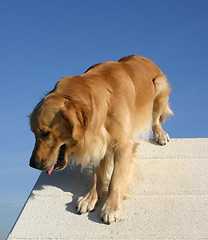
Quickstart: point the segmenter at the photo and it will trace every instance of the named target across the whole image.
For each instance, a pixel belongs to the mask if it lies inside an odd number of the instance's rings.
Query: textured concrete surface
[[[124,206],[123,219],[120,221],[111,225],[105,225],[100,219],[100,210],[102,206],[101,202],[97,205],[96,210],[88,214],[80,215],[76,214],[76,202],[78,197],[86,193],[90,188],[92,184],[92,174],[89,168],[81,172],[79,167],[73,168],[67,167],[63,172],[53,172],[51,176],[48,176],[44,173],[41,174],[15,225],[8,238],[9,240],[26,239],[135,239],[146,239],[150,240],[157,239],[163,240],[168,239],[208,239],[208,139],[171,139],[170,143],[166,146],[159,146],[152,141],[148,142],[142,142],[138,149],[135,161],[135,176],[132,188],[132,194],[130,198],[124,201]]]

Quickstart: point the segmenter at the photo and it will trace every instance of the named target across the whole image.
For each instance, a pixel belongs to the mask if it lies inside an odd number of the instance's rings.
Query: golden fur
[[[119,218],[122,208],[122,201],[130,171],[133,155],[137,145],[135,142],[137,137],[140,137],[147,133],[152,128],[155,141],[162,145],[166,144],[169,140],[169,135],[161,128],[161,122],[169,115],[173,115],[168,103],[171,90],[166,77],[152,61],[146,58],[137,56],[129,56],[123,58],[116,62],[106,62],[95,65],[91,67],[83,74],[79,76],[65,77],[58,82],[53,90],[36,106],[31,115],[30,119],[31,129],[34,133],[36,137],[36,142],[30,162],[31,166],[44,171],[48,171],[56,166],[56,170],[63,169],[67,163],[67,155],[72,160],[85,166],[91,161],[94,166],[94,184],[89,193],[78,200],[78,212],[85,213],[93,210],[98,199],[102,195],[105,180],[109,163],[113,162],[114,166],[108,190],[108,196],[102,209],[101,216],[105,223],[109,224],[115,221]],[[60,148],[65,144],[64,158],[61,164],[55,165],[59,156]]]

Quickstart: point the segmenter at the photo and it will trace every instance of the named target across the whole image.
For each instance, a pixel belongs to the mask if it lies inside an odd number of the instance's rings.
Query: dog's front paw
[[[168,134],[162,129],[156,129],[153,133],[153,135],[155,142],[159,143],[161,145],[166,145],[169,141],[170,139]]]
[[[115,202],[109,201],[107,200],[103,207],[101,211],[101,217],[103,221],[107,224],[110,224],[119,220],[120,220],[120,218],[122,210],[121,204],[113,203]]]
[[[98,199],[98,196],[96,190],[91,190],[89,193],[84,196],[79,198],[77,204],[77,212],[81,214],[87,213],[88,212],[93,211],[93,210]]]

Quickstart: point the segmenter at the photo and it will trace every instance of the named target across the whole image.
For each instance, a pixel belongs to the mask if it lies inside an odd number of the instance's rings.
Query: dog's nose
[[[30,167],[37,169],[40,169],[40,165],[36,158],[32,156],[30,160],[30,164],[29,162]]]

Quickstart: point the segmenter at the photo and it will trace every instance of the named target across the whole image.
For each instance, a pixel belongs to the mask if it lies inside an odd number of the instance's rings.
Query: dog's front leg
[[[132,144],[127,143],[127,144],[121,146],[116,150],[114,158],[114,168],[109,188],[109,192],[108,197],[102,209],[101,213],[101,217],[105,223],[110,224],[118,220],[119,220],[122,210],[122,203],[127,183],[130,167],[132,155]]]
[[[89,212],[93,210],[98,199],[98,196],[96,188],[97,182],[97,175],[95,170],[93,180],[94,181],[92,189],[88,192],[85,196],[79,197],[77,204],[77,212],[81,214],[83,214]]]
[[[111,160],[111,158],[110,156],[106,156],[100,163],[100,165],[94,168],[94,172],[93,181],[94,181],[92,189],[84,196],[80,197],[78,200],[77,208],[77,212],[81,214],[92,211],[94,208],[99,197],[100,199],[104,190],[104,183],[106,176],[108,168],[108,166]]]

